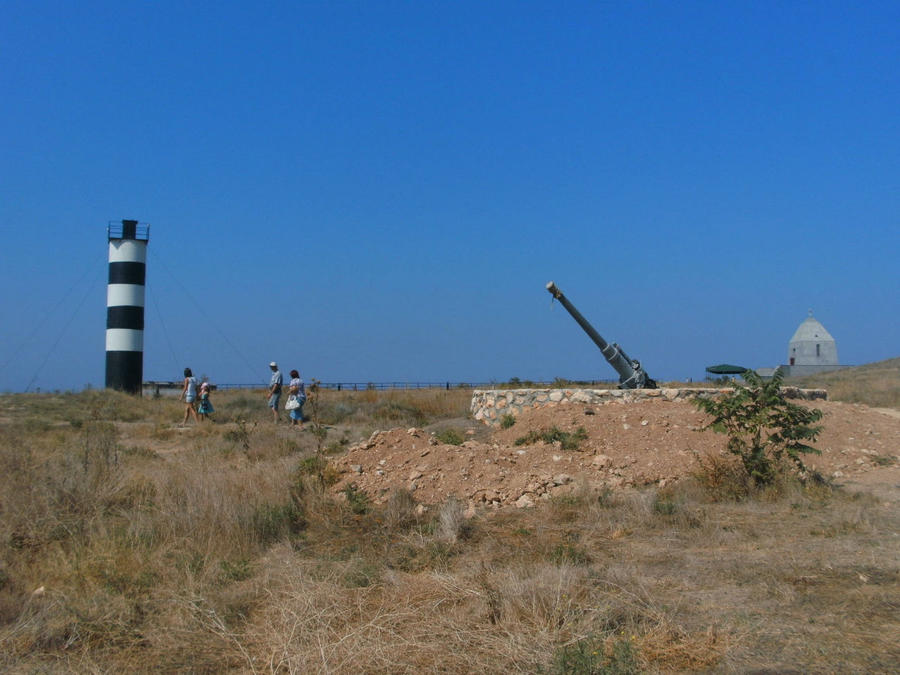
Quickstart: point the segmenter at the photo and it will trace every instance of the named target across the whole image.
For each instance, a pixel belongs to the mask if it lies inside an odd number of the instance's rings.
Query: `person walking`
[[[303,406],[307,399],[304,384],[297,370],[290,370],[289,392],[288,405],[293,405],[290,401],[296,401],[296,406],[289,409],[289,416],[291,421],[291,425],[297,427],[302,430],[303,424]]]
[[[180,398],[184,400],[185,404],[184,418],[181,426],[185,426],[190,416],[192,416],[195,422],[200,422],[194,404],[197,398],[198,382],[196,377],[194,377],[190,368],[184,368],[184,376],[183,389]]]
[[[199,393],[199,400],[198,415],[201,420],[208,420],[211,413],[215,412],[209,397],[210,386],[208,382],[204,379],[200,386]]]
[[[266,395],[268,399],[268,406],[272,411],[274,424],[279,422],[279,413],[278,408],[280,400],[283,381],[283,376],[278,367],[276,362],[272,361],[269,365],[272,373],[268,390]]]

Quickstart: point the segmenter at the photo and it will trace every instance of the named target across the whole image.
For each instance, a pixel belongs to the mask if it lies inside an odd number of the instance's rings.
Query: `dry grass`
[[[325,424],[354,424],[378,428],[390,428],[400,426],[423,426],[442,419],[464,417],[468,414],[471,398],[471,389],[431,390],[338,392],[329,390],[322,392],[321,417]]]
[[[785,481],[764,494],[733,494],[730,469],[707,458],[694,479],[660,490],[597,492],[586,487],[535,509],[487,513],[468,519],[455,499],[421,514],[409,492],[397,491],[380,507],[328,497],[305,462],[316,446],[313,437],[268,424],[262,396],[233,391],[215,398],[221,422],[186,431],[173,428],[182,410],[176,401],[134,399],[90,391],[82,395],[0,396],[0,667],[12,672],[208,671],[309,673],[486,672],[564,672],[562,655],[579,664],[617,663],[621,673],[772,670],[886,672],[900,659],[895,639],[900,598],[896,509],[863,495]],[[404,411],[401,424],[461,417],[459,396],[454,392],[325,393],[322,413],[348,415],[328,436],[353,439],[384,423],[384,411]],[[63,409],[71,420],[53,419]]]
[[[900,357],[875,363],[799,378],[791,378],[786,384],[805,387],[819,387],[828,389],[829,399],[853,403],[861,403],[869,406],[900,409]]]

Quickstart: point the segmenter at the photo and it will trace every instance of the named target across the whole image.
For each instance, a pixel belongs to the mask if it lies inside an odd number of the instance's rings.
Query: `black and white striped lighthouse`
[[[143,370],[143,344],[146,258],[147,246],[149,239],[149,225],[143,225],[134,220],[122,220],[120,224],[111,222],[108,227],[109,259],[109,275],[107,295],[106,366],[105,387],[136,394],[141,394]]]

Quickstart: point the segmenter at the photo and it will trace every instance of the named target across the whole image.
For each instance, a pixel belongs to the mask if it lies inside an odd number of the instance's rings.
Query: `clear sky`
[[[179,379],[186,365],[220,383],[265,381],[271,359],[323,381],[472,381],[615,377],[593,344],[543,287],[553,279],[606,339],[618,342],[657,379],[701,378],[705,366],[725,361],[757,368],[785,362],[789,339],[810,308],[836,339],[841,363],[860,364],[900,355],[900,86],[900,2],[849,2],[125,2],[5,0],[0,15],[0,391],[103,386],[108,221],[133,218],[150,224],[144,379]]]

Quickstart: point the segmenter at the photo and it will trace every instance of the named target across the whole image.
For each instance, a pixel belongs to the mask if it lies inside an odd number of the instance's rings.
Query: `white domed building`
[[[780,367],[785,376],[799,376],[839,369],[845,366],[839,365],[837,348],[835,340],[820,322],[814,318],[810,309],[809,315],[798,327],[790,341],[788,347],[787,363]]]

